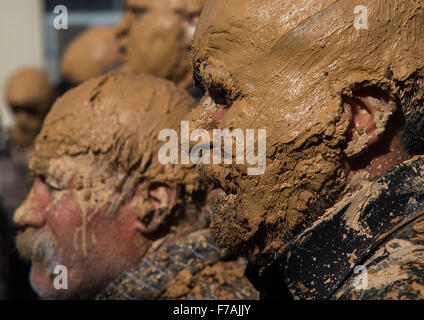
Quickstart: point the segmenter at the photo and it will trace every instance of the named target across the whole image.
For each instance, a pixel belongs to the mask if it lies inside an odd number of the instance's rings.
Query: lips
[[[219,186],[214,186],[216,187],[212,187],[208,194],[208,200],[209,204],[213,206],[220,202],[225,201],[225,200],[229,195],[229,193],[225,191],[225,190],[223,187]]]
[[[19,233],[16,238],[16,245],[19,253],[24,259],[32,261],[32,263],[39,265],[43,269],[45,274],[52,274],[54,267],[59,264],[59,248],[57,240],[49,233],[29,227],[24,231]]]
[[[217,120],[222,120],[224,117],[227,111],[228,110],[222,107],[220,107],[216,112],[214,115],[214,119]]]

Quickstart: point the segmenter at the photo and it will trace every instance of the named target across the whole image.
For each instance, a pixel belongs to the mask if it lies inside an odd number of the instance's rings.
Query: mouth
[[[18,233],[16,237],[16,246],[20,255],[24,260],[31,261],[33,265],[38,265],[40,270],[41,268],[47,276],[53,275],[54,267],[58,264],[59,258],[59,249],[57,241],[53,236],[31,228],[27,228],[26,230]]]
[[[119,53],[122,60],[126,60],[128,56],[128,51],[125,38],[120,38],[119,41]]]
[[[217,186],[212,188],[209,194],[217,197],[223,197],[228,195],[226,191],[221,186]]]
[[[237,194],[235,191],[230,191],[232,190],[227,189],[220,184],[219,183],[215,182],[209,190],[208,195],[208,202],[212,205],[216,205],[216,204],[227,200],[229,197],[234,196]]]

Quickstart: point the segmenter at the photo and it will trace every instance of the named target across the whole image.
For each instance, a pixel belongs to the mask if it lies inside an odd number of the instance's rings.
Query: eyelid
[[[217,84],[213,84],[207,88],[207,92],[214,102],[218,105],[224,106],[228,109],[232,106],[234,102],[240,96],[234,94],[233,91],[224,85],[223,85],[219,83]]]
[[[46,184],[50,190],[57,191],[62,191],[63,189],[56,187],[50,184],[46,183]]]
[[[54,186],[52,183],[48,182],[46,178],[44,177],[40,177],[42,181],[49,189],[49,190],[54,191],[63,191],[63,189],[57,186]]]
[[[133,13],[135,16],[140,17],[145,14],[148,10],[146,8],[134,7],[130,9],[131,13]]]

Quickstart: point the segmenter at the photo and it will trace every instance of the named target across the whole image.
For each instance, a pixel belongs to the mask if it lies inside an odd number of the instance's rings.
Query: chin
[[[69,286],[68,289],[55,289],[53,285],[54,280],[56,275],[46,272],[40,264],[34,263],[31,268],[30,277],[30,283],[32,288],[41,299],[48,300],[59,300],[72,299],[74,296],[74,291]],[[71,280],[68,280],[68,286],[71,282]]]
[[[254,235],[247,222],[245,221],[240,221],[239,216],[239,212],[232,195],[228,196],[222,196],[213,202],[213,212],[211,222],[211,233],[219,246],[228,249],[234,253],[247,257],[249,256],[251,249],[250,241]]]
[[[54,279],[52,275],[48,275],[43,269],[41,265],[33,262],[31,269],[30,276],[30,283],[32,288],[37,294],[40,298],[45,299],[57,299],[58,292],[53,286],[53,281]]]

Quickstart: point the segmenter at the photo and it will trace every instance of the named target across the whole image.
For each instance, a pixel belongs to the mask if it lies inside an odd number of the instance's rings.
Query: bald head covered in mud
[[[204,9],[194,37],[193,56],[196,82],[205,90],[205,96],[193,115],[192,128],[267,129],[266,149],[267,163],[265,174],[257,176],[247,176],[247,165],[200,165],[201,172],[213,187],[216,196],[212,229],[220,244],[247,255],[256,264],[265,265],[301,232],[313,223],[350,188],[354,188],[362,180],[371,178],[423,151],[422,128],[423,121],[422,102],[422,82],[424,62],[424,43],[419,38],[424,30],[424,11],[419,1],[375,1],[325,0],[316,2],[272,0],[256,1],[234,0],[210,0]],[[368,10],[368,30],[355,29],[355,7],[363,4]]]
[[[126,0],[127,12],[118,27],[118,37],[120,41],[121,53],[123,64],[123,71],[139,74],[147,74],[168,79],[184,87],[191,85],[192,81],[192,73],[190,49],[193,35],[202,9],[207,0],[162,0],[158,1],[142,0]]]
[[[71,85],[77,85],[85,81],[105,74],[110,71],[116,70],[120,64],[119,45],[116,36],[117,28],[110,26],[101,26],[88,29],[75,39],[71,43],[66,49],[63,55],[61,63],[61,74],[65,81]]]
[[[25,67],[13,73],[7,81],[5,89],[6,102],[11,108],[15,116],[15,122],[10,134],[11,143],[24,147],[31,145],[36,136],[41,128],[42,122],[44,117],[48,111],[54,99],[54,90],[45,72],[37,68],[31,67]]]
[[[199,228],[199,215],[184,211],[184,206],[190,203],[202,203],[203,199],[197,198],[199,189],[198,176],[191,166],[161,165],[156,157],[160,146],[156,139],[159,128],[175,128],[193,106],[194,101],[187,93],[170,82],[145,76],[128,76],[112,73],[105,76],[91,80],[70,91],[58,100],[50,112],[36,141],[35,150],[30,163],[30,168],[36,179],[32,189],[26,200],[16,212],[14,218],[15,223],[26,229],[17,236],[17,247],[22,256],[32,261],[31,282],[33,287],[42,298],[85,298],[94,296],[109,282],[132,267],[150,252],[153,243],[160,238],[164,242]],[[68,269],[69,290],[56,290],[53,286],[56,265],[63,265]]]

